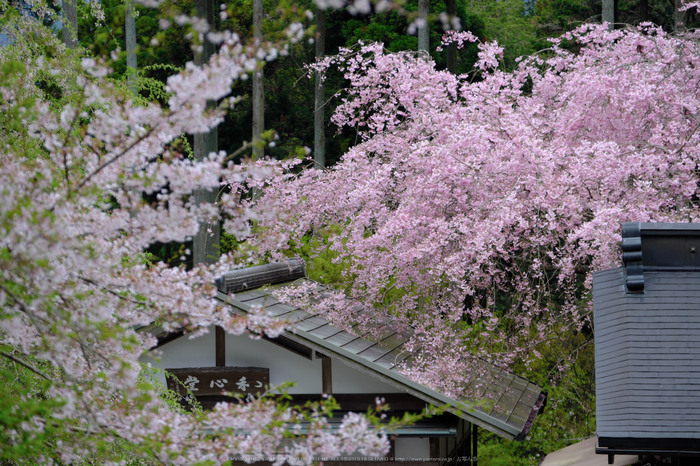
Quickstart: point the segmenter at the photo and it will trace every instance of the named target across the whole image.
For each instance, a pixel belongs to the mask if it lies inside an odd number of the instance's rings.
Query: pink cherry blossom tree
[[[158,388],[144,380],[138,358],[154,346],[154,337],[134,329],[158,320],[166,329],[184,328],[199,332],[215,324],[236,335],[258,326],[264,316],[234,317],[214,302],[214,280],[222,271],[241,266],[241,257],[224,256],[217,264],[185,270],[143,260],[143,250],[155,242],[183,242],[195,235],[199,224],[224,218],[228,230],[243,233],[252,221],[281,221],[280,210],[253,211],[240,202],[242,187],[255,185],[279,169],[267,161],[234,165],[226,152],[213,153],[201,161],[193,161],[177,150],[181,135],[206,132],[222,120],[223,108],[207,108],[207,100],[227,103],[232,83],[255,70],[259,60],[275,57],[283,48],[270,44],[245,45],[233,32],[210,32],[206,21],[182,16],[174,19],[180,24],[191,24],[195,39],[205,36],[219,44],[219,51],[200,67],[191,63],[167,80],[168,105],[135,104],[123,85],[107,78],[107,59],[86,57],[67,49],[35,18],[8,13],[0,23],[9,43],[0,48],[0,356],[2,376],[0,434],[0,458],[7,461],[69,464],[92,458],[97,463],[121,462],[118,445],[128,445],[128,456],[164,464],[220,464],[232,458],[276,457],[278,463],[307,464],[314,455],[335,456],[357,452],[378,456],[388,451],[388,439],[363,416],[347,416],[337,434],[331,434],[322,415],[334,407],[332,402],[319,404],[305,412],[279,405],[267,397],[247,404],[220,404],[211,412],[192,414],[171,407],[162,398]],[[231,188],[219,197],[216,205],[194,202],[195,190],[222,188],[222,181]],[[303,421],[307,422],[309,434],[288,438],[290,433]],[[272,322],[263,331],[274,337],[285,324]],[[38,0],[34,6],[38,13],[50,11]],[[288,34],[299,34],[300,24],[293,24]]]
[[[333,119],[337,126],[355,128],[362,142],[348,151],[339,164],[329,170],[293,169],[266,187],[259,212],[284,204],[293,215],[294,230],[272,218],[261,223],[260,251],[274,256],[283,254],[267,238],[287,237],[289,249],[309,233],[318,240],[317,253],[331,253],[344,270],[337,292],[316,296],[316,306],[338,325],[381,328],[390,321],[410,335],[415,364],[402,368],[408,376],[456,396],[473,389],[479,360],[486,359],[503,366],[536,360],[541,349],[568,332],[592,327],[590,295],[591,272],[619,265],[620,221],[698,221],[699,184],[700,58],[697,33],[670,35],[652,25],[611,31],[601,26],[587,25],[552,42],[548,50],[522,60],[512,73],[498,69],[501,51],[496,43],[483,43],[474,74],[459,76],[435,70],[432,64],[409,53],[387,54],[379,43],[344,52],[312,67],[317,70],[338,65],[351,83]],[[314,290],[306,290],[286,299],[309,299]],[[474,40],[469,34],[451,33],[451,40]]]

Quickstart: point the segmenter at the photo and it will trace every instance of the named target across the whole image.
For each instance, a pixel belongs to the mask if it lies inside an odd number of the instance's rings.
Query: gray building
[[[700,457],[700,259],[700,224],[667,224],[634,222],[622,224],[623,266],[595,273],[593,279],[595,342],[597,429],[598,443],[595,453],[608,455],[608,463],[613,464],[615,455],[634,454],[655,461],[672,462],[676,464],[698,464]]]

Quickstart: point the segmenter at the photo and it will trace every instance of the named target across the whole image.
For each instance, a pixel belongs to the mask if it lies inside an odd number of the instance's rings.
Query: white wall
[[[295,387],[288,390],[289,394],[309,394],[322,393],[322,383],[321,360],[310,360],[279,346],[264,340],[256,340],[247,335],[227,335],[226,342],[226,366],[258,367],[269,368],[270,374],[270,381],[273,386],[278,386],[285,382],[292,381],[296,383]]]
[[[337,360],[333,360],[332,365],[332,384],[333,392],[338,394],[342,393],[346,394],[355,393],[372,393],[376,394],[387,393],[399,393],[402,391],[390,385],[375,377],[348,366],[341,361]]]
[[[271,385],[278,386],[287,381],[294,381],[297,385],[289,390],[289,394],[316,394],[322,391],[321,359],[311,360],[264,340],[256,340],[246,335],[235,336],[226,334],[226,366],[269,368]],[[209,333],[194,339],[184,336],[166,344],[156,351],[148,354],[141,358],[142,362],[149,362],[159,369],[193,367],[215,367],[215,343],[214,328],[210,327]],[[352,368],[337,360],[332,361],[333,393],[368,393],[375,394],[400,392],[400,390],[374,377]],[[161,382],[166,382],[161,375]]]

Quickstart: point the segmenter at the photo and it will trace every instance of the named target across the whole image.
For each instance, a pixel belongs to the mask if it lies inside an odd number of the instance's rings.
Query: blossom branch
[[[53,383],[53,379],[51,378],[42,371],[38,369],[32,365],[16,357],[9,353],[0,350],[0,355],[6,358],[11,360],[16,363],[21,365],[26,368],[45,379]]]

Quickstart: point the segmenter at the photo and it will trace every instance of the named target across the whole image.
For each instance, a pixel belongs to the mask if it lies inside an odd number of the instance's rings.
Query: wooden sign
[[[183,397],[187,395],[186,387],[196,396],[221,395],[225,392],[256,396],[265,392],[269,386],[269,369],[254,367],[211,367],[209,368],[190,368],[164,369],[182,383],[179,383],[171,377],[167,377],[167,387]]]

